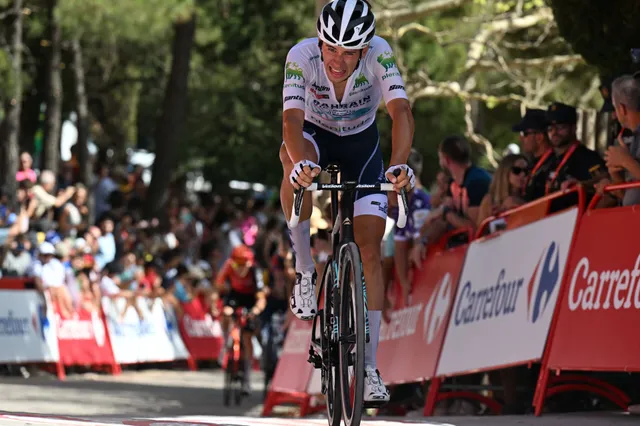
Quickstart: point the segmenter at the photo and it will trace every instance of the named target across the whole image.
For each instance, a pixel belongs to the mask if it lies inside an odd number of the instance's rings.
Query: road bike
[[[244,376],[246,374],[244,356],[245,350],[242,337],[247,320],[247,316],[248,310],[243,307],[238,307],[234,309],[231,320],[233,324],[226,343],[225,359],[223,363],[225,366],[225,376],[223,392],[223,402],[225,406],[229,406],[233,397],[233,399],[236,405],[240,405],[244,395],[242,387]]]
[[[354,191],[365,190],[394,191],[392,183],[363,184],[347,181],[338,184],[339,165],[331,164],[324,170],[330,174],[330,183],[312,183],[305,191],[326,190],[331,191],[332,252],[325,266],[318,294],[318,310],[313,320],[311,343],[308,361],[321,370],[322,392],[325,396],[329,426],[338,426],[343,419],[346,426],[360,426],[363,409],[379,407],[380,403],[364,403],[364,354],[365,344],[370,338],[365,284],[359,248],[355,242],[353,229]],[[296,190],[290,224],[293,229],[298,223],[305,189]],[[404,189],[398,195],[399,216],[396,224],[400,229],[406,225],[407,201]],[[338,192],[342,192],[342,198],[338,200]],[[317,332],[318,320],[320,324],[318,337]],[[397,177],[401,170],[396,170]]]

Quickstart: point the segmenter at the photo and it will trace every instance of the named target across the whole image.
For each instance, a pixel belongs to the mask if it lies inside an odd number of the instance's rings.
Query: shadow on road
[[[163,371],[124,373],[119,376],[93,375],[71,376],[65,381],[44,377],[37,377],[28,379],[4,378],[0,379],[0,404],[6,411],[67,415],[113,417],[138,417],[186,415],[260,415],[262,395],[261,375],[255,374],[252,381],[253,392],[249,397],[244,399],[240,406],[224,407],[222,389],[223,377],[220,371]]]

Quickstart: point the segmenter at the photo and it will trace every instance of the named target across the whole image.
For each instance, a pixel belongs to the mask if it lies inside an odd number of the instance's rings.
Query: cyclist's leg
[[[385,232],[388,203],[386,192],[359,191],[355,194],[354,217],[354,235],[360,251],[367,293],[370,333],[370,341],[365,346],[365,400],[389,400],[389,394],[377,371],[376,353],[378,344],[382,311],[384,304],[384,287],[381,254],[381,243]],[[376,124],[375,123],[359,134],[350,136],[350,140],[343,143],[343,167],[344,179],[357,180],[361,183],[371,184],[384,181],[384,166]]]
[[[317,310],[317,304],[315,292],[315,282],[317,278],[315,271],[315,267],[311,253],[310,240],[310,218],[312,210],[312,202],[311,193],[305,193],[299,224],[290,231],[292,246],[295,256],[296,282],[290,298],[290,306],[293,313],[299,318],[305,320],[312,320]],[[292,185],[289,180],[289,176],[294,166],[283,142],[280,151],[280,157],[283,167],[284,176],[281,186],[281,202],[285,215],[289,220],[294,198]],[[322,158],[316,139],[316,128],[305,126],[304,136],[305,140],[305,156],[310,160],[321,165]]]

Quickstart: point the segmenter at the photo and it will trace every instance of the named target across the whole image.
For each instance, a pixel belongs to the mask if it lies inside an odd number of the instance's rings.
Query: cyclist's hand
[[[294,188],[298,190],[301,186],[305,188],[309,186],[313,183],[314,178],[320,174],[321,170],[320,166],[308,160],[303,160],[296,163],[290,175],[290,181]]]
[[[394,184],[394,188],[396,192],[400,192],[400,189],[404,187],[408,193],[415,185],[415,176],[412,169],[406,164],[400,165],[394,165],[389,167],[385,173],[387,178],[390,182]],[[393,172],[398,169],[401,169],[400,175],[397,177],[393,175]]]

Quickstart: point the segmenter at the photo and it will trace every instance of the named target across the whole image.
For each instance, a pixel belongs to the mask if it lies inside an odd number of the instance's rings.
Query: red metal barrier
[[[514,229],[537,221],[549,215],[549,213],[552,201],[564,198],[577,192],[578,197],[578,206],[581,212],[583,211],[585,202],[585,195],[583,185],[576,185],[562,191],[558,191],[533,201],[501,213],[501,214],[489,217],[482,222],[479,227],[475,237],[480,238],[486,235],[487,229],[490,223],[498,219],[504,219],[506,222],[506,230]]]
[[[550,378],[550,372],[555,371],[559,375],[562,370],[587,371],[640,372],[640,340],[634,338],[640,318],[640,250],[637,243],[640,239],[640,229],[637,225],[640,212],[636,206],[593,210],[602,196],[598,193],[592,200],[582,218],[568,264],[558,311],[550,335],[548,349],[537,386],[534,401],[536,415],[541,415],[545,399],[560,392],[583,390],[598,394],[625,408],[630,400],[623,392],[608,384],[585,376],[572,375],[572,383],[546,388],[549,383],[554,384],[563,378]],[[640,187],[639,183],[606,186],[605,192]]]
[[[103,370],[113,374],[121,374],[121,366],[116,363],[103,313],[101,307],[92,313],[82,309],[77,310],[71,318],[63,318],[57,305],[55,304],[58,343],[61,366],[72,366],[76,365],[89,366],[94,370]],[[64,369],[57,372],[60,379],[64,379]]]
[[[466,245],[447,250],[443,250],[430,254],[423,263],[421,269],[416,270],[414,278],[415,288],[408,306],[392,310],[390,314],[391,322],[381,324],[379,349],[377,355],[379,368],[387,383],[394,384],[425,381],[433,377],[444,337],[444,331],[449,318],[450,310],[467,249]]]
[[[16,290],[35,289],[35,286],[33,278],[11,277],[5,277],[0,279],[0,289],[5,290]]]

